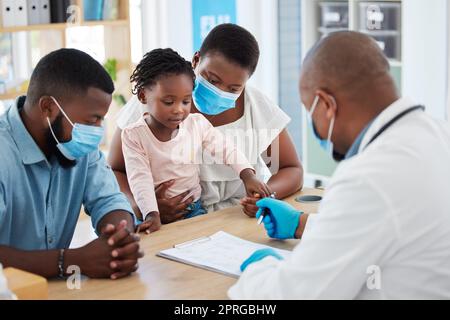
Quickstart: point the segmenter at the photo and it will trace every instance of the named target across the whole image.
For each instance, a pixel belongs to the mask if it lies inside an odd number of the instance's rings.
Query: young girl
[[[265,196],[271,196],[270,189],[256,178],[255,171],[242,153],[228,143],[222,134],[201,114],[191,114],[192,93],[195,85],[195,76],[191,64],[171,49],[156,49],[147,54],[137,67],[131,79],[135,86],[133,92],[148,110],[137,122],[125,128],[122,134],[122,144],[129,184],[134,197],[143,216],[144,223],[140,227],[140,231],[152,232],[160,228],[161,220],[154,190],[156,186],[169,181],[174,182],[168,190],[169,195],[173,196],[189,191],[187,198],[194,197],[194,203],[189,206],[187,211],[179,214],[178,219],[188,218],[207,213],[200,201],[201,192],[199,172],[204,150],[216,160],[230,166],[241,178],[249,195],[258,194]]]
[[[223,24],[214,28],[208,35],[193,59],[194,72],[222,91],[241,95],[231,109],[215,115],[207,115],[216,104],[214,97],[205,103],[204,99],[198,99],[199,107],[192,103],[192,113],[201,113],[219,130],[227,137],[234,137],[241,133],[253,132],[255,133],[266,132],[270,135],[258,135],[250,141],[245,134],[236,141],[236,147],[247,156],[261,180],[266,181],[278,199],[283,199],[299,190],[303,183],[303,169],[293,142],[288,132],[289,116],[260,90],[252,86],[249,82],[258,64],[260,54],[257,41],[251,33],[238,25],[230,24]],[[200,177],[202,189],[202,204],[211,212],[242,204],[243,212],[254,218],[258,209],[256,203],[260,198],[247,196],[241,180],[229,167],[221,164],[200,165]],[[134,95],[117,116],[117,129],[112,140],[108,160],[115,174],[122,191],[127,197],[137,215],[141,215],[129,187],[122,149],[121,134],[124,128],[141,118],[145,107]],[[175,217],[192,203],[192,198],[181,201],[187,194],[182,194],[169,198],[165,193],[166,188],[172,186],[170,181],[157,187],[156,192],[158,205],[165,220],[175,219]],[[197,94],[202,92],[196,89]]]

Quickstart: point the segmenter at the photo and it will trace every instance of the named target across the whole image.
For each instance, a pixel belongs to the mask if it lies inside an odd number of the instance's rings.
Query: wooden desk
[[[159,232],[146,236],[142,236],[141,246],[145,253],[145,257],[140,260],[140,267],[137,273],[127,278],[116,281],[86,279],[82,281],[81,290],[68,290],[65,281],[49,281],[49,299],[55,300],[80,299],[93,299],[97,300],[108,299],[159,299],[163,300],[194,299],[227,299],[227,290],[235,283],[236,279],[212,272],[157,257],[156,254],[162,250],[170,248],[175,244],[205,236],[211,235],[221,230],[248,240],[284,249],[292,250],[299,240],[277,241],[268,238],[263,227],[256,225],[256,220],[248,218],[238,206],[210,214],[164,226]],[[320,190],[307,189],[285,200],[307,213],[317,213],[317,204],[300,204],[293,200],[301,194],[320,195],[324,192]],[[86,220],[81,222],[89,225],[90,221]],[[86,239],[87,242],[92,239]]]
[[[7,268],[4,270],[4,274],[7,280],[9,289],[16,295],[19,300],[42,300],[47,299],[48,295],[48,284],[46,279],[40,276],[35,275],[24,271],[12,268]]]

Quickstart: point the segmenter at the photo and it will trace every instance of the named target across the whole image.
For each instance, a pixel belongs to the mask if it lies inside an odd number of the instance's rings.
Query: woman
[[[252,34],[243,28],[233,24],[222,24],[212,30],[193,59],[193,67],[198,78],[193,97],[194,105],[192,113],[201,113],[210,121],[212,125],[220,130],[228,137],[237,139],[237,147],[249,157],[257,172],[258,177],[265,181],[278,198],[282,199],[298,191],[303,186],[303,169],[298,157],[293,143],[286,129],[290,119],[283,111],[258,90],[246,84],[256,69],[260,55],[258,43]],[[259,200],[259,194],[252,197],[246,196],[244,187],[238,176],[226,166],[221,164],[202,164],[201,169],[202,201],[209,212],[216,211],[228,207],[241,204],[245,213],[254,218],[258,209],[255,202]],[[109,159],[110,164],[115,173],[122,191],[127,195],[137,215],[141,216],[130,191],[126,175],[121,142],[121,130],[138,119],[146,111],[137,99],[133,98],[124,108],[119,115],[117,122],[119,128],[113,138]],[[170,199],[166,198],[165,191],[174,181],[168,181],[155,189],[162,222],[169,223],[183,218],[186,209],[193,199],[184,200],[188,193]]]

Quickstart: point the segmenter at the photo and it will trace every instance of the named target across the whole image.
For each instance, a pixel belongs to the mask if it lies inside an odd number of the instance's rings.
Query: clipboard
[[[241,275],[240,267],[242,263],[256,251],[260,249],[271,248],[286,259],[290,256],[291,252],[286,250],[279,249],[245,240],[222,231],[219,231],[213,235],[196,239],[178,244],[174,245],[171,249],[164,250],[158,253],[157,256],[167,259],[225,275],[230,277],[237,278]]]

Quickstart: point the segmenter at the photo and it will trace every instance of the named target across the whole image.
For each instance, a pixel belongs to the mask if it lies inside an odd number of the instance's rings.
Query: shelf
[[[333,28],[323,27],[319,27],[318,29],[320,33],[324,34],[328,34],[334,32],[347,31],[350,29],[348,28]]]
[[[402,62],[398,60],[394,59],[389,59],[389,62],[392,67],[402,67]]]
[[[128,26],[129,21],[127,20],[113,20],[109,21],[86,21],[79,26],[88,26],[86,27],[95,26]]]
[[[374,31],[363,29],[359,29],[358,31],[365,34],[373,36],[401,36],[401,32],[397,30],[378,30]]]
[[[14,27],[0,28],[0,33],[6,33],[23,32],[36,31],[55,30],[59,30],[63,31],[69,28],[78,27],[84,27],[103,26],[107,27],[124,26],[124,27],[128,26],[129,20],[112,20],[110,21],[86,21],[79,24],[58,23],[35,25]]]

